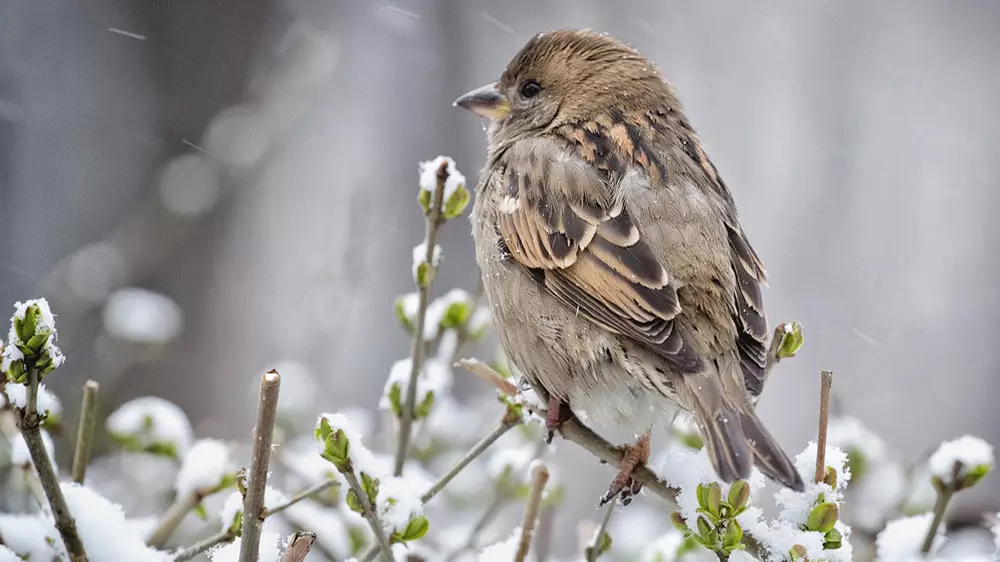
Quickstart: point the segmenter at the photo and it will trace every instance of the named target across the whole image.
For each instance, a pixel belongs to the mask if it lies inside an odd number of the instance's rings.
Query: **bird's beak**
[[[467,93],[455,100],[453,105],[462,107],[480,116],[495,120],[504,119],[510,108],[509,100],[496,88],[496,83],[491,83]]]

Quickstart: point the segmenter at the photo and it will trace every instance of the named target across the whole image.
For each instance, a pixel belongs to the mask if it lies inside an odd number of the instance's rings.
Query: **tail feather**
[[[727,482],[748,478],[754,465],[769,478],[787,487],[800,491],[804,489],[803,481],[792,462],[761,422],[742,387],[736,388],[723,378],[711,362],[706,362],[708,369],[700,373],[682,375],[675,387],[682,404],[691,410],[701,431],[707,453],[718,476]]]

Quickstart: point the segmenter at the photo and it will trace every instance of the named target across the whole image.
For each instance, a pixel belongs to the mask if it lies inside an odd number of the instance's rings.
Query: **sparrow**
[[[472,218],[477,261],[496,328],[507,356],[529,382],[549,395],[547,422],[551,434],[573,413],[585,412],[590,426],[632,429],[638,437],[635,444],[625,446],[623,459],[602,504],[620,494],[627,504],[639,487],[630,474],[648,461],[651,429],[669,423],[680,410],[689,412],[699,428],[716,474],[726,482],[749,477],[753,466],[784,486],[802,491],[802,477],[754,411],[754,401],[763,388],[768,332],[761,294],[766,272],[739,222],[735,200],[706,153],[671,86],[653,64],[629,46],[606,35],[584,30],[560,30],[534,35],[511,60],[497,82],[461,95],[454,104],[487,118],[487,158],[476,189]]]

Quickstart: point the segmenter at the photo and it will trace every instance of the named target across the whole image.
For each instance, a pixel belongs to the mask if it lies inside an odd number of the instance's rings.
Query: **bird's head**
[[[458,98],[454,104],[489,119],[491,144],[495,140],[511,141],[543,133],[547,130],[566,124],[579,123],[605,115],[662,105],[661,96],[673,97],[656,68],[637,51],[607,35],[584,30],[559,30],[538,34],[531,38],[510,62],[497,81],[472,91]]]

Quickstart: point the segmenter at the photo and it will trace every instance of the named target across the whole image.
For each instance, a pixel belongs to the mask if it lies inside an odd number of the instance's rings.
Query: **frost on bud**
[[[420,182],[420,192],[417,199],[425,213],[429,215],[432,211],[433,195],[439,186],[439,182],[444,182],[441,186],[442,207],[441,212],[443,219],[451,219],[457,217],[464,211],[470,199],[470,195],[465,187],[466,181],[464,175],[459,172],[452,158],[440,156],[434,159],[420,163],[418,167]]]
[[[776,356],[781,359],[792,357],[799,351],[804,342],[802,331],[802,325],[798,322],[782,323],[781,339]]]
[[[321,417],[315,431],[316,437],[322,447],[321,456],[333,464],[341,472],[347,472],[352,470],[350,455],[350,443],[344,431],[340,429],[333,429],[326,418]]]
[[[17,302],[11,321],[11,325],[8,335],[9,340],[3,349],[0,367],[8,380],[17,383],[26,383],[28,370],[37,369],[40,379],[52,371],[64,362],[65,358],[55,343],[57,336],[54,317],[45,298],[40,298],[24,302]]]
[[[806,524],[806,528],[811,531],[816,531],[825,533],[834,528],[839,516],[839,509],[836,503],[823,503],[813,508],[808,517]]]
[[[934,486],[940,491],[953,486],[955,490],[962,490],[973,486],[987,474],[988,474],[994,465],[993,448],[985,440],[967,435],[957,439],[943,443],[930,458],[928,462]]]

